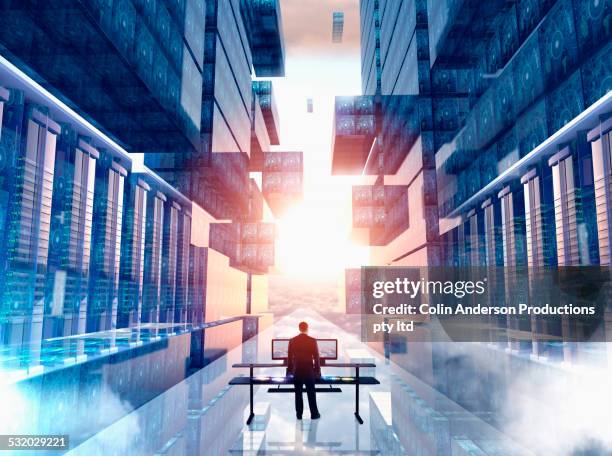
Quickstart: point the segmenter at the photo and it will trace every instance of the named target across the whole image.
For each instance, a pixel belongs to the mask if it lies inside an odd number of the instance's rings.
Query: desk
[[[277,389],[269,389],[268,392],[276,392],[289,393],[294,392],[294,389],[285,388],[281,389],[279,385],[288,385],[293,383],[291,378],[283,376],[254,376],[254,369],[259,368],[282,368],[287,366],[282,363],[240,363],[232,365],[235,368],[249,368],[249,376],[235,377],[228,383],[231,385],[248,385],[250,390],[250,413],[246,423],[249,425],[252,421],[254,417],[254,386],[263,385],[276,385]],[[349,368],[355,368],[355,376],[323,376],[315,380],[315,385],[328,385],[330,389],[317,389],[317,392],[340,392],[339,388],[332,388],[332,385],[355,385],[355,410],[354,415],[359,423],[363,425],[363,420],[359,413],[359,389],[360,385],[376,385],[381,383],[374,377],[359,376],[359,368],[371,368],[375,367],[375,363],[333,363],[327,362],[320,367]]]

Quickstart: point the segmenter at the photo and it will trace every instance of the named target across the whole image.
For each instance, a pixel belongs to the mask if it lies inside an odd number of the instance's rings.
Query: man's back
[[[320,376],[320,364],[318,348],[316,340],[306,334],[302,333],[290,340],[288,350],[288,372],[298,378],[315,378]]]

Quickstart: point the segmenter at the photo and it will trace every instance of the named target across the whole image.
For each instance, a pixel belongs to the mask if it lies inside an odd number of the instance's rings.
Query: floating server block
[[[421,129],[429,124],[428,119],[431,114],[431,110],[428,106],[429,100],[416,96],[405,96],[380,96],[380,117],[381,131],[376,143],[376,147],[373,147],[369,157],[365,169],[366,174],[377,175],[381,174],[390,175],[395,174],[422,133]]]
[[[99,152],[67,124],[63,124],[57,143],[52,203],[49,248],[49,259],[46,288],[43,337],[59,337],[85,333],[86,321],[92,228],[95,170]]]
[[[253,61],[253,67],[258,77],[279,77],[284,76],[284,46],[280,6],[279,0],[263,0],[254,2],[241,0],[240,5],[241,12],[246,19],[247,31],[251,45]]]
[[[254,89],[251,113],[252,118],[251,123],[251,147],[249,159],[249,171],[261,171],[263,166],[263,154],[269,151],[270,147],[270,138],[259,101],[259,97]]]
[[[332,12],[332,43],[341,43],[342,39],[344,24],[344,12]]]
[[[105,2],[85,1],[69,3],[53,0],[42,4],[19,5],[9,2],[0,7],[0,42],[27,67],[22,69],[36,72],[60,98],[66,97],[105,130],[134,150],[152,152],[180,151],[187,152],[200,149],[200,120],[204,47],[205,0],[173,3],[131,1]]]
[[[247,221],[253,222],[260,221],[264,218],[264,198],[262,193],[256,181],[251,178],[249,182],[249,197],[248,212],[242,217]]]
[[[252,86],[254,91],[257,95],[258,102],[262,112],[270,140],[270,144],[275,145],[280,145],[278,133],[279,129],[279,118],[276,101],[271,81],[260,81],[253,81]]]
[[[262,192],[274,215],[278,216],[284,213],[288,207],[302,200],[303,194],[303,152],[269,152],[264,155],[264,162],[262,176]]]
[[[333,155],[332,160],[332,174],[361,174],[369,155],[375,137],[377,133],[377,123],[375,113],[375,101],[373,96],[344,96],[335,98],[335,114],[332,144]]]
[[[347,314],[361,314],[363,306],[362,302],[364,290],[362,284],[362,270],[359,268],[351,268],[349,269],[345,269],[344,286],[341,291],[344,295]]]
[[[211,166],[202,169],[201,182],[202,188],[207,191],[203,196],[203,208],[217,219],[235,219],[248,210],[249,202],[249,189],[248,158],[245,154],[238,152],[226,153],[213,153],[211,157]]]
[[[238,223],[226,223],[221,222],[217,223],[211,223],[210,226],[209,244],[211,248],[225,255],[230,258],[236,257],[237,253],[237,247],[240,236],[240,229]]]
[[[368,229],[368,244],[376,246],[385,245],[409,227],[408,198],[408,186],[398,185],[362,185],[353,187],[352,201],[353,205],[353,227],[357,229]]]
[[[254,222],[233,222],[231,223],[211,223],[210,228],[210,247],[229,257],[231,265],[236,268],[254,274],[265,274],[274,263],[275,227],[274,223]]]
[[[275,259],[274,249],[275,243],[275,224],[259,222],[257,223],[242,223],[239,225],[240,235],[240,241],[238,245],[236,257],[229,263],[233,266],[239,269],[256,274],[263,274],[267,273],[269,268],[274,265]]]
[[[47,116],[42,108],[26,103],[23,92],[3,90],[3,113],[0,133],[2,164],[2,209],[3,243],[1,251],[3,265],[0,277],[2,281],[2,298],[0,306],[0,319],[4,341],[41,340],[43,326],[43,306],[45,294],[46,276],[48,269],[52,197],[54,181],[54,166],[57,138],[62,128]]]

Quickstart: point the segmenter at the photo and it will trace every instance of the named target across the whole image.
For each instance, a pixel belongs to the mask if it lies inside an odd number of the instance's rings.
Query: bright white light
[[[276,263],[280,273],[285,275],[307,279],[329,279],[338,277],[346,267],[358,266],[367,264],[369,256],[369,251],[367,247],[355,245],[350,239],[349,235],[350,227],[350,219],[333,204],[326,204],[319,201],[305,201],[290,212],[277,222],[278,235],[276,245]]]
[[[0,429],[3,434],[15,434],[26,433],[30,430],[27,425],[32,422],[33,419],[30,414],[33,408],[24,395],[15,384],[9,384],[8,382],[0,381],[0,409]]]

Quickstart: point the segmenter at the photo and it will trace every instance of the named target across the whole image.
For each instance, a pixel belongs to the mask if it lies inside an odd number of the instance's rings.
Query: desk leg
[[[359,424],[363,424],[363,420],[360,415],[359,412],[359,387],[360,383],[359,378],[359,367],[356,367],[356,381],[355,388],[356,386],[355,393],[355,416]]]
[[[254,417],[254,395],[253,374],[253,368],[251,365],[250,370],[250,380],[249,384],[250,396],[250,413],[246,423],[248,425],[250,425]]]

